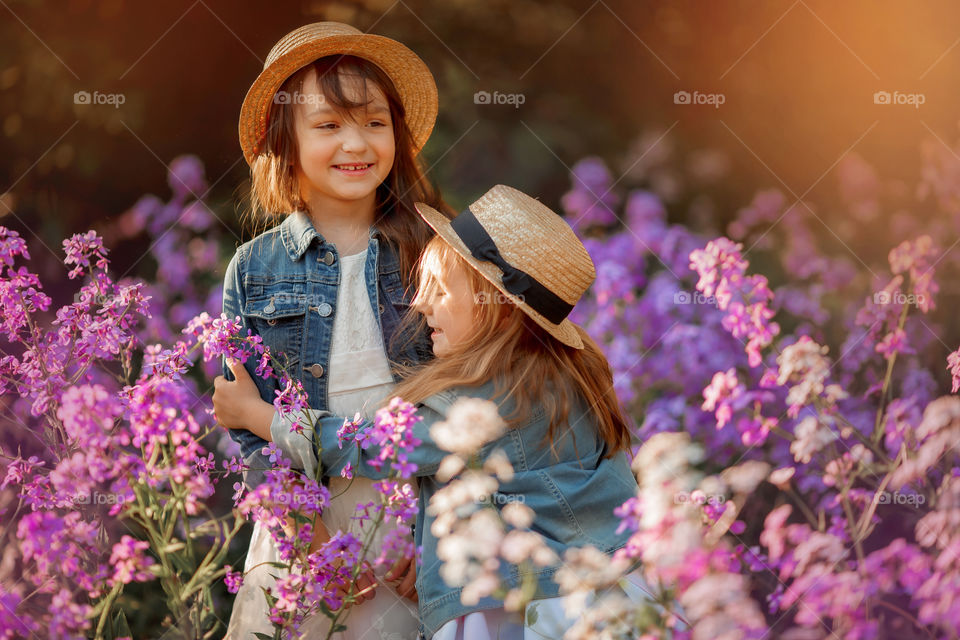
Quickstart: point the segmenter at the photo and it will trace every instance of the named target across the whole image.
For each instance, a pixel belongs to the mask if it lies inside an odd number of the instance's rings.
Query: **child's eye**
[[[322,123],[315,126],[315,128],[319,129],[332,130],[337,128],[339,126],[335,123],[329,122],[327,123]]]
[[[384,122],[378,120],[376,121],[371,121],[368,125],[368,126],[377,127],[384,127],[388,125]]]

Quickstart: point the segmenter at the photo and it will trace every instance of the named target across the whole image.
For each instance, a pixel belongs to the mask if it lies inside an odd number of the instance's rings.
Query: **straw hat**
[[[596,278],[594,265],[586,249],[566,222],[541,202],[511,187],[497,184],[453,220],[422,202],[415,207],[428,224],[483,276],[549,333],[565,344],[580,349],[584,346],[575,326],[566,316]]]
[[[405,110],[405,119],[411,132],[416,150],[420,150],[426,142],[433,128],[438,110],[438,95],[433,76],[424,62],[412,51],[400,43],[387,37],[364,33],[349,25],[335,22],[319,22],[302,26],[283,37],[268,54],[263,70],[248,91],[241,109],[239,124],[239,138],[246,159],[249,165],[260,150],[266,134],[269,111],[275,94],[282,84],[297,71],[318,58],[335,54],[351,55],[368,60],[382,69],[394,84]]]

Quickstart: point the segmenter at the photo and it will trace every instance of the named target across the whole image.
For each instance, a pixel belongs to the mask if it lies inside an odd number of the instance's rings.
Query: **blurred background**
[[[203,197],[219,220],[219,229],[234,244],[251,237],[241,226],[247,175],[235,132],[240,104],[271,46],[287,31],[309,21],[338,20],[403,41],[426,61],[439,81],[441,115],[424,155],[432,176],[454,207],[462,207],[494,183],[507,183],[536,195],[555,208],[570,185],[570,168],[583,157],[597,156],[608,164],[618,187],[649,187],[667,203],[669,220],[720,233],[758,189],[777,188],[792,202],[809,200],[818,239],[867,263],[883,258],[890,245],[878,238],[892,214],[914,203],[923,144],[957,158],[956,78],[960,75],[960,6],[952,2],[774,0],[676,1],[594,0],[407,0],[251,2],[205,0],[146,3],[118,0],[1,0],[0,15],[0,224],[21,231],[31,244],[58,248],[63,237],[92,227],[103,232],[144,194],[168,195],[167,170],[174,157],[193,153],[205,164],[209,192]],[[894,204],[873,217],[853,217],[836,196],[839,172],[868,182],[879,176]],[[115,268],[149,277],[157,265],[143,259],[152,240],[144,234],[107,238]],[[689,181],[675,185],[674,173],[650,170],[673,161]]]

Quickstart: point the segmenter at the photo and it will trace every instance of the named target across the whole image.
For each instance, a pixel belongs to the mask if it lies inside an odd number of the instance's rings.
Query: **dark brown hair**
[[[335,55],[320,58],[302,68],[287,79],[278,91],[278,95],[295,95],[301,93],[304,81],[311,71],[316,73],[318,84],[327,102],[343,117],[349,117],[351,110],[365,107],[372,98],[366,93],[367,79],[382,91],[389,105],[396,150],[393,166],[386,180],[377,187],[375,225],[397,254],[405,286],[415,285],[413,267],[422,249],[433,234],[414,208],[414,202],[424,202],[448,215],[452,211],[443,201],[438,191],[426,177],[416,154],[411,133],[405,121],[403,104],[393,83],[384,71],[368,60],[350,55]],[[301,199],[295,171],[299,153],[295,128],[295,106],[292,101],[273,100],[269,113],[266,137],[262,149],[251,164],[251,213],[254,233],[265,230],[293,211],[306,208]],[[361,80],[364,93],[355,101],[348,99],[343,87],[344,77]]]

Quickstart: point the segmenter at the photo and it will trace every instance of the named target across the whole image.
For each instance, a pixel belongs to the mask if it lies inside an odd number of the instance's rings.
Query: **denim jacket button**
[[[316,363],[308,367],[304,367],[304,370],[307,371],[316,378],[321,378],[324,372],[324,368],[320,364]]]
[[[327,317],[331,315],[332,311],[332,306],[328,303],[324,302],[319,305],[317,309],[319,315],[323,317]]]
[[[335,256],[331,251],[327,251],[324,255],[322,259],[325,264],[329,266],[333,264],[335,260]]]
[[[381,302],[378,306],[379,313],[382,314],[383,314],[384,310],[384,306]]]
[[[267,320],[267,324],[271,326],[275,326],[277,323],[277,319],[273,318],[271,318]]]

